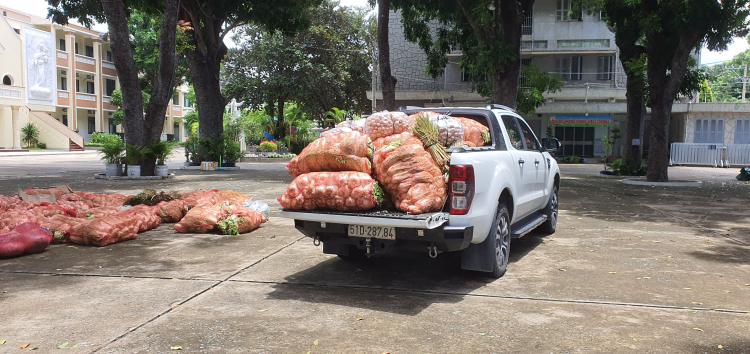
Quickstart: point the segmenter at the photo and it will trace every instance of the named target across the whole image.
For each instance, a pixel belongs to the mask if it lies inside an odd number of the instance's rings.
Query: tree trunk
[[[221,62],[227,52],[227,48],[222,41],[222,28],[226,19],[226,15],[214,13],[212,6],[204,6],[204,2],[183,0],[181,4],[184,14],[194,26],[190,42],[194,49],[186,51],[187,62],[196,98],[199,117],[199,129],[201,137],[218,137],[223,131],[223,114],[228,100],[221,94],[220,79]]]
[[[221,93],[219,77],[220,73],[221,56],[217,58],[216,54],[205,56],[201,55],[197,50],[190,50],[187,56],[193,86],[195,92],[199,117],[199,129],[201,138],[208,137],[218,137],[223,131],[223,115],[225,107],[228,101]]]
[[[640,166],[642,162],[644,125],[646,109],[644,102],[644,97],[638,93],[638,88],[632,88],[630,79],[627,84],[627,125],[625,135],[625,147],[623,157],[623,162],[633,166]],[[633,139],[639,139],[639,145],[632,145]]]
[[[278,111],[277,125],[277,133],[276,137],[280,140],[284,138],[285,137],[284,114],[284,110],[285,98],[281,97],[280,97],[278,101],[278,106],[277,113]]]
[[[524,11],[530,11],[535,0],[526,0],[524,1],[494,1],[495,6],[498,7],[497,12],[493,11],[494,16],[499,16],[501,21],[500,25],[502,29],[498,34],[500,40],[510,45],[516,54],[520,52],[520,48],[522,33],[522,25],[525,19]],[[491,74],[492,84],[492,103],[504,105],[508,107],[515,108],[516,104],[518,84],[520,72],[520,58],[517,54],[514,58],[499,62],[496,68],[496,72]]]
[[[125,137],[125,141],[129,144],[143,146],[146,140],[146,133],[144,129],[143,106],[141,91],[138,81],[138,74],[132,54],[127,23],[127,15],[122,0],[102,0],[102,6],[109,28],[111,50],[122,93],[123,126]]]
[[[520,64],[520,60],[514,60],[505,64],[506,71],[489,74],[492,80],[492,103],[506,106],[511,108],[515,108],[518,83],[518,76]],[[515,62],[515,66],[511,64]]]
[[[166,0],[161,29],[159,47],[159,70],[156,74],[151,97],[145,113],[145,138],[144,145],[160,141],[165,119],[165,114],[173,93],[175,77],[176,57],[176,45],[175,41],[178,6],[178,0]],[[141,175],[148,176],[153,176],[156,163],[156,158],[152,156],[146,156],[141,166]]]
[[[395,99],[395,87],[397,80],[391,73],[388,28],[389,20],[390,0],[378,0],[378,22],[377,26],[378,44],[378,65],[380,69],[381,89],[383,96],[383,109],[393,111],[397,109]]]
[[[668,182],[669,151],[668,141],[669,125],[669,120],[671,113],[673,99],[665,96],[664,94],[659,93],[650,95],[656,100],[652,99],[651,112],[651,131],[648,164],[647,180],[651,182]],[[658,90],[660,87],[652,87],[653,90]]]

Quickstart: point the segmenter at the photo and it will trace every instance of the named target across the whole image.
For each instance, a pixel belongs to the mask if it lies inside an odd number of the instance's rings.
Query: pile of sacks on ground
[[[258,201],[253,202],[245,195],[229,190],[221,191],[217,189],[188,192],[151,206],[144,204],[131,206],[123,205],[129,196],[118,194],[101,194],[82,192],[67,193],[61,188],[41,189],[28,188],[23,195],[48,195],[47,199],[55,202],[24,201],[18,196],[0,196],[0,258],[41,252],[51,243],[72,243],[82,245],[104,246],[137,238],[137,233],[157,228],[161,223],[176,223],[173,228],[176,232],[205,233],[218,230],[225,234],[239,234],[252,231],[267,219],[267,204]]]
[[[468,118],[452,117],[432,112],[423,112],[408,116],[402,112],[387,112],[374,113],[365,119],[342,122],[311,143],[287,165],[288,173],[296,178],[277,199],[284,209],[295,210],[327,209],[345,211],[364,211],[379,206],[413,214],[417,214],[441,210],[447,196],[444,172],[439,163],[435,162],[424,143],[412,133],[415,120],[419,115],[426,115],[437,128],[437,143],[445,147],[469,147],[484,146],[489,140],[489,128],[483,124]]]

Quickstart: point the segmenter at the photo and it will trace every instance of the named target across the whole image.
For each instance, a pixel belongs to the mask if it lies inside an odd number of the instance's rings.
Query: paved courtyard
[[[101,248],[72,245],[53,245],[40,254],[0,261],[0,343],[0,353],[16,353],[24,343],[40,352],[53,352],[59,347],[79,353],[163,353],[174,352],[245,353],[750,353],[750,184],[733,179],[739,169],[670,167],[671,178],[704,181],[701,187],[647,187],[622,184],[619,179],[596,176],[602,165],[563,165],[558,232],[549,236],[532,234],[512,242],[509,272],[498,281],[461,269],[457,254],[442,254],[434,260],[425,253],[396,253],[368,260],[347,261],[325,254],[293,228],[293,221],[272,216],[259,230],[240,236],[173,234],[170,223],[138,235],[138,239]],[[18,189],[66,184],[77,191],[135,193],[145,188],[185,191],[206,188],[232,189],[269,203],[274,210],[280,208],[275,199],[292,179],[281,164],[240,164],[241,172],[176,171],[177,177],[162,181],[107,181],[92,178],[104,167],[94,154],[35,156],[0,156],[0,194],[12,194]]]

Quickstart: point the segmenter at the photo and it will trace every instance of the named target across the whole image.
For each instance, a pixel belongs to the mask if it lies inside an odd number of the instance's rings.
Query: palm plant
[[[334,107],[324,114],[324,120],[327,124],[331,125],[330,127],[332,128],[339,123],[346,120],[347,112],[339,109]]]
[[[126,152],[125,159],[128,165],[139,165],[141,160],[143,156],[142,148],[136,145],[126,144]]]
[[[38,141],[39,132],[39,128],[33,123],[29,122],[21,128],[21,140],[25,143],[27,147],[31,147],[32,145],[36,145]]]
[[[125,144],[119,137],[115,136],[117,139],[109,139],[105,140],[99,153],[103,155],[102,158],[108,164],[118,164],[120,163],[126,148]]]

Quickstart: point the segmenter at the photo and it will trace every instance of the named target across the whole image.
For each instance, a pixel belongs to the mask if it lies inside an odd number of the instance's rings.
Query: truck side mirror
[[[542,138],[542,144],[547,152],[554,152],[558,150],[561,146],[561,144],[558,139],[554,138]]]

